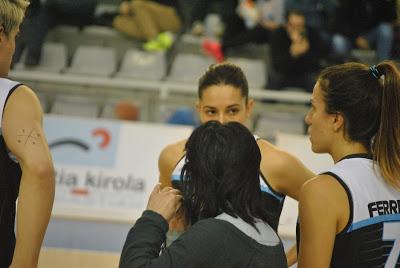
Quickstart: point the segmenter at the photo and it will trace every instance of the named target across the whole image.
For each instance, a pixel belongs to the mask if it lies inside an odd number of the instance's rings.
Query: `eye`
[[[228,113],[231,114],[236,114],[240,111],[239,110],[238,108],[232,108],[228,110]]]
[[[210,116],[214,115],[216,112],[215,110],[206,110],[205,113]]]

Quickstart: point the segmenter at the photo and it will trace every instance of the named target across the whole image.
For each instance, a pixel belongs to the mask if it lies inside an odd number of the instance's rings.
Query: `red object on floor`
[[[224,60],[224,56],[222,50],[221,45],[219,42],[206,39],[203,43],[202,46],[204,52],[210,55],[214,58],[217,63],[221,62]]]
[[[132,103],[127,101],[122,101],[118,103],[117,103],[115,107],[115,112],[116,118],[120,119],[121,120],[126,120],[135,121],[139,120],[139,114],[140,112],[138,107]]]

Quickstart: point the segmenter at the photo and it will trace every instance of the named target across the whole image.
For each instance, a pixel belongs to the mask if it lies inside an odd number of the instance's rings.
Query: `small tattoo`
[[[24,145],[26,145],[28,143],[30,143],[34,145],[39,142],[40,134],[34,129],[30,129],[29,134],[25,134],[28,133],[29,132],[22,128],[22,134],[18,135],[18,143],[22,143],[20,142],[24,141]]]

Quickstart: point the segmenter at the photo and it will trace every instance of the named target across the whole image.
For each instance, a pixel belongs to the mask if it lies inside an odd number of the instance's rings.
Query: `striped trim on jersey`
[[[349,202],[350,214],[348,222],[346,226],[341,232],[336,235],[335,243],[332,256],[331,267],[400,267],[400,191],[396,190],[387,184],[380,173],[379,168],[373,161],[369,155],[362,154],[348,156],[336,163],[334,167],[324,174],[330,175],[340,183],[346,191]]]

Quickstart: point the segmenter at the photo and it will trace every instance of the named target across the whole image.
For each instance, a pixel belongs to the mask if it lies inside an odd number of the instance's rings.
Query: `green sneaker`
[[[156,38],[147,42],[143,45],[143,49],[150,52],[159,51],[164,51],[171,47],[173,43],[173,37],[171,33],[167,32],[163,32],[163,33],[158,34]]]

